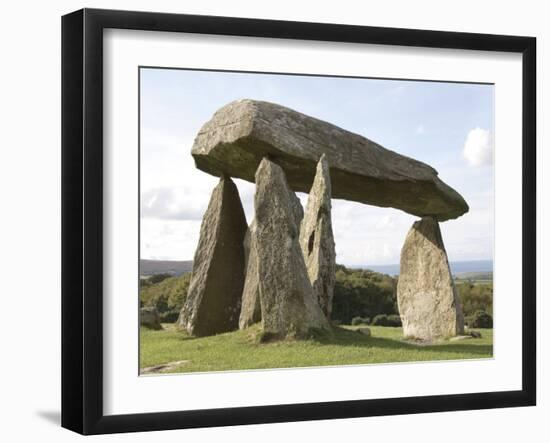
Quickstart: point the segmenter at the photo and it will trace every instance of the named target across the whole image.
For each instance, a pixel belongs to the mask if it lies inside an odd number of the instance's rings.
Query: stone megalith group
[[[448,337],[463,333],[463,317],[440,232],[439,222],[459,217],[468,211],[468,205],[458,193],[439,179],[436,170],[425,164],[387,149],[359,135],[277,104],[250,100],[239,100],[220,108],[198,133],[191,152],[199,169],[220,178],[203,219],[188,294],[177,323],[192,335],[205,336],[245,328],[260,321],[264,332],[281,338],[307,336],[312,329],[329,329],[335,280],[336,258],[331,216],[331,199],[338,198],[384,207],[394,207],[420,217],[408,233],[401,255],[401,271],[397,288],[398,304],[405,336],[426,340]],[[248,227],[237,189],[230,176],[256,183],[254,200],[255,218]],[[309,192],[305,213],[295,192]]]

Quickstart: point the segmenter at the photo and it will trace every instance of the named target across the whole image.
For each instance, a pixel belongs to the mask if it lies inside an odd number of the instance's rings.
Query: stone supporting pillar
[[[212,335],[237,329],[238,325],[244,281],[244,251],[243,242],[247,227],[246,219],[236,185],[230,178],[222,176],[212,195],[201,225],[200,236],[194,258],[192,275],[186,301],[182,309],[177,323],[191,335],[200,336]]]
[[[404,336],[428,341],[438,339],[450,337],[464,333],[464,324],[462,308],[452,276],[443,242],[439,225],[435,217],[424,217],[420,220],[415,222],[408,233],[401,252],[400,271],[397,288],[397,298],[399,311],[402,319]]]
[[[245,261],[245,280],[242,298],[242,303],[239,321],[239,328],[244,329],[261,320],[261,308],[259,291],[258,257],[257,248],[255,243],[256,220],[254,219],[247,230],[244,241]]]
[[[309,196],[304,218],[301,224],[300,233],[300,243],[312,287],[316,298],[325,315],[330,319],[335,281],[336,260],[335,247],[331,218],[331,187],[329,165],[324,153],[318,163],[315,178]]]
[[[315,298],[299,243],[299,227],[303,212],[299,200],[288,185],[282,168],[265,157],[258,167],[255,178],[256,186],[255,201],[256,221],[257,225],[252,235],[252,242],[257,249],[259,290],[261,306],[261,316],[264,333],[271,334],[278,337],[300,337],[308,334],[312,328],[328,329],[330,325]]]

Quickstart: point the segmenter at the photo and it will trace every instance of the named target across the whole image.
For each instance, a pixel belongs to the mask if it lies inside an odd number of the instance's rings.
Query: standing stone
[[[319,160],[313,185],[310,191],[305,215],[301,224],[300,235],[300,243],[309,276],[316,299],[325,315],[330,318],[332,307],[333,292],[335,283],[336,258],[331,219],[331,186],[328,161],[323,153]]]
[[[400,273],[397,286],[397,294],[398,306],[402,321],[404,336],[424,340],[431,340],[451,337],[464,333],[464,324],[462,308],[451,273],[438,222],[432,217],[425,217],[414,223],[407,236],[401,252]]]
[[[237,329],[244,281],[244,251],[243,242],[247,227],[245,216],[236,185],[230,178],[222,176],[219,183],[213,191],[209,205],[202,221],[199,242],[195,254],[191,279],[186,301],[180,313],[178,324],[187,330],[189,334],[197,336],[206,336]]]
[[[246,233],[244,242],[245,258],[245,282],[243,291],[241,311],[239,322],[239,328],[244,329],[261,320],[261,306],[259,292],[258,255],[256,245],[254,239],[257,226],[254,218]],[[298,227],[303,218],[304,214],[299,198],[291,191],[291,202],[293,213]]]
[[[299,243],[300,202],[288,186],[283,169],[265,157],[261,162],[255,176],[256,188],[255,201],[256,229],[253,233],[253,241],[257,250],[262,325],[265,333],[279,337],[299,337],[307,335],[311,328],[329,329],[329,323],[315,299]]]
[[[239,321],[239,328],[244,329],[253,324],[261,321],[261,308],[259,290],[258,257],[255,243],[256,221],[254,218],[246,233],[244,241],[245,261],[245,280],[242,298],[242,303]]]

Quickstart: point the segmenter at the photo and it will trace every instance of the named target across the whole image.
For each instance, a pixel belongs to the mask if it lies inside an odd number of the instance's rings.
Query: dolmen
[[[191,152],[197,168],[220,178],[203,219],[188,294],[178,320],[178,325],[197,337],[246,328],[260,321],[264,333],[281,338],[309,336],[312,330],[329,330],[335,279],[336,258],[331,216],[331,199],[336,198],[384,207],[393,207],[420,217],[407,236],[401,255],[401,272],[397,289],[397,298],[405,336],[425,340],[444,338],[463,333],[463,317],[440,232],[439,222],[459,217],[468,211],[468,205],[459,193],[444,183],[432,167],[387,149],[364,137],[277,104],[251,100],[239,100],[222,107],[199,131]],[[248,227],[240,198],[232,177],[246,180],[257,184],[254,198],[255,218]],[[309,193],[305,213],[295,192]]]

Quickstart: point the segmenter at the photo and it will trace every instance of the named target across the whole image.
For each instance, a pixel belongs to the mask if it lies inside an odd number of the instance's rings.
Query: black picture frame
[[[95,434],[340,418],[527,406],[536,405],[536,95],[536,38],[528,37],[464,33],[266,20],[141,12],[83,9],[64,16],[62,20],[62,426],[83,434]],[[103,173],[102,120],[103,30],[108,28],[324,41],[507,52],[522,54],[523,77],[522,130],[523,185],[522,281],[522,390],[493,392],[299,404],[283,404],[263,406],[106,416],[103,412],[102,272],[103,264]]]

